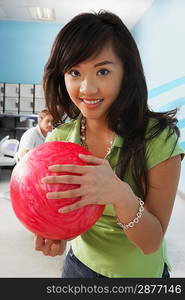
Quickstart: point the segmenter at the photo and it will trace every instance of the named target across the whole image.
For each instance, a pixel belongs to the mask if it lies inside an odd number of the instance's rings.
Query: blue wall
[[[153,110],[160,111],[164,111],[176,108],[180,109],[177,115],[179,122],[177,123],[181,133],[180,144],[185,150],[185,37],[185,1],[179,0],[155,0],[153,4],[140,21],[132,30],[133,35],[138,45],[143,63],[149,91],[149,105]],[[185,158],[182,165],[181,179],[180,177],[179,189],[185,193]]]
[[[35,83],[40,84],[42,79],[43,69],[49,55],[52,43],[56,35],[62,26],[58,24],[51,24],[28,22],[10,22],[0,21],[0,38],[1,42],[0,53],[0,82],[15,83]]]

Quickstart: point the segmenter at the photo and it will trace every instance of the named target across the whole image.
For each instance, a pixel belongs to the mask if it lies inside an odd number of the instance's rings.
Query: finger
[[[35,245],[35,249],[36,251],[40,251],[44,245],[45,241],[45,239],[43,237],[36,235],[34,241]]]
[[[75,184],[82,184],[82,176],[76,175],[78,176],[72,175],[63,175],[59,176],[47,176],[43,178],[42,177],[42,181],[43,183],[52,184],[58,183]]]
[[[42,250],[43,252],[46,256],[51,254],[51,247],[53,243],[53,240],[47,239],[45,239],[45,244]]]
[[[66,247],[66,241],[64,240],[57,240],[56,242],[55,240],[51,247],[52,256],[61,255],[63,255]]]
[[[58,210],[58,212],[63,213],[67,213],[74,210],[82,207],[88,204],[87,201],[81,200],[83,201],[78,201],[71,205],[63,207]]]
[[[81,188],[74,188],[76,189],[67,190],[69,191],[59,192],[50,192],[46,194],[46,197],[49,199],[57,199],[72,198],[78,197],[82,196],[82,192]]]
[[[106,161],[107,160],[103,159],[90,155],[79,154],[80,159],[89,163],[95,164],[98,165],[104,164]]]
[[[52,245],[51,246],[51,250],[50,254],[51,256],[55,256],[60,254],[60,241],[54,241]]]
[[[90,166],[86,166],[76,165],[67,164],[65,165],[52,165],[48,167],[49,170],[53,172],[67,172],[80,174],[84,174],[86,171],[86,169]]]

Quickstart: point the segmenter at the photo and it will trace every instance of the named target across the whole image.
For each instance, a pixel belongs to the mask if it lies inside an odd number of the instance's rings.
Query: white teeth
[[[96,104],[102,101],[102,99],[98,99],[93,101],[94,100],[89,101],[84,99],[81,100],[86,104]]]

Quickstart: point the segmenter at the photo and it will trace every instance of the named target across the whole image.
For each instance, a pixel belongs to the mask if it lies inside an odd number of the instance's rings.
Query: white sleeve
[[[23,149],[30,150],[34,148],[36,143],[35,142],[36,140],[35,135],[35,131],[33,130],[27,130],[22,136],[20,140],[19,147],[19,151]]]

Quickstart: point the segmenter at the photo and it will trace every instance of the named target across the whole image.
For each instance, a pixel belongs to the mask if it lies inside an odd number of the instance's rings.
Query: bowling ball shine
[[[28,230],[45,238],[57,240],[64,239],[71,239],[85,232],[94,225],[101,215],[104,209],[104,205],[90,204],[67,213],[62,214],[58,212],[59,208],[69,205],[80,200],[81,197],[61,199],[46,199],[46,192],[55,192],[78,188],[80,185],[72,184],[66,184],[60,183],[50,184],[42,183],[41,179],[46,176],[53,175],[61,175],[70,174],[72,173],[58,172],[52,172],[48,170],[48,166],[58,164],[65,164],[88,165],[87,163],[82,161],[78,155],[80,153],[90,155],[91,153],[85,148],[75,143],[58,141],[47,142],[34,148],[28,152],[14,168],[10,180],[10,196],[13,209],[17,217]],[[80,174],[74,174],[80,176]]]

